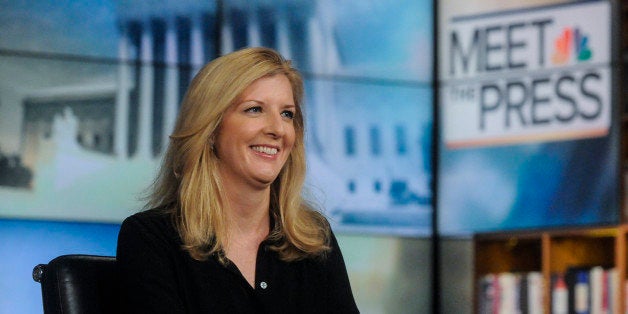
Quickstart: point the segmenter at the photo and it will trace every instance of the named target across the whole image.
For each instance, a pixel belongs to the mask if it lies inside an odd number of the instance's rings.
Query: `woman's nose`
[[[272,114],[268,114],[266,118],[265,133],[275,138],[282,137],[285,133],[285,125],[286,123],[280,113],[274,113]]]

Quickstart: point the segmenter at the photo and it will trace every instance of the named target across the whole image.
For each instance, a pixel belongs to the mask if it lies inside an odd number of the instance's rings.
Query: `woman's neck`
[[[270,188],[261,190],[243,189],[238,189],[232,190],[226,189],[226,193],[228,204],[228,225],[230,237],[243,238],[261,238],[260,242],[266,237],[269,231],[270,221],[269,211],[270,201]]]

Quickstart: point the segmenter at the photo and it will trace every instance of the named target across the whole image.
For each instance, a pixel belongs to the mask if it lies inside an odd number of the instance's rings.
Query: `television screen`
[[[397,0],[385,3],[378,1],[271,1],[225,2],[221,5],[211,1],[162,1],[146,6],[143,1],[86,1],[8,1],[0,12],[0,195],[0,217],[117,222],[144,206],[140,198],[153,179],[168,140],[181,98],[192,77],[204,63],[222,54],[247,46],[266,46],[274,48],[293,61],[305,76],[308,168],[306,192],[309,199],[323,209],[339,232],[379,233],[418,236],[430,234],[432,213],[431,170],[433,25],[432,1]]]
[[[464,6],[455,1],[439,1],[439,114],[438,228],[443,235],[462,235],[480,231],[609,224],[619,221],[619,134],[613,95],[612,13],[610,1],[545,2],[541,5],[524,1],[509,2],[507,7],[499,7],[490,1],[478,1],[472,6]]]

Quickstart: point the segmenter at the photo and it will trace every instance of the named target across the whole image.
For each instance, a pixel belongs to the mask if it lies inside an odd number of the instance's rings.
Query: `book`
[[[551,299],[551,314],[568,314],[569,306],[569,293],[567,285],[565,281],[564,274],[560,273],[552,274]]]
[[[520,313],[537,314],[543,314],[543,288],[544,286],[543,281],[543,277],[541,272],[533,271],[526,274],[527,282],[527,312],[523,311]]]
[[[591,309],[590,307],[591,314],[607,314],[607,298],[606,294],[605,271],[601,266],[596,266],[591,268],[589,277],[590,279],[590,297]]]
[[[573,306],[575,314],[590,314],[589,293],[589,269],[576,270],[576,272],[573,293],[574,294],[573,301],[574,302]]]
[[[529,283],[527,274],[523,273],[518,274],[519,279],[518,296],[517,304],[518,302],[518,313],[528,313],[529,309],[529,301],[528,303],[529,295]]]
[[[506,272],[491,274],[487,274],[479,277],[477,283],[477,313],[482,314],[509,314],[513,313],[530,314],[544,314],[544,279],[541,271],[532,271],[530,272]]]
[[[607,290],[607,300],[608,307],[606,312],[603,312],[603,314],[610,314],[615,312],[620,313],[619,306],[619,276],[617,268],[610,268],[605,271],[606,276]]]
[[[499,302],[498,313],[518,313],[518,292],[519,288],[518,277],[515,273],[507,272],[503,272],[498,275],[499,288],[500,290],[499,296],[500,298]]]
[[[478,287],[478,305],[478,314],[493,314],[493,304],[495,303],[496,291],[496,276],[493,274],[488,274],[479,278]]]

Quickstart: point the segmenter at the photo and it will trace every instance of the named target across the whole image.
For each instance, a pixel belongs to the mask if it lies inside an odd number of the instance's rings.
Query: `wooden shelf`
[[[483,275],[508,272],[515,273],[523,273],[537,271],[542,273],[545,283],[543,290],[544,309],[546,313],[550,313],[551,291],[551,275],[558,273],[565,273],[569,268],[602,266],[608,268],[616,268],[620,282],[618,289],[615,293],[619,308],[625,309],[625,299],[619,296],[625,295],[626,269],[627,252],[626,245],[628,234],[628,225],[618,225],[613,227],[565,229],[533,232],[511,232],[475,234],[474,239],[474,260],[475,264],[474,275],[476,284]],[[478,299],[475,303],[476,313],[478,308]]]

